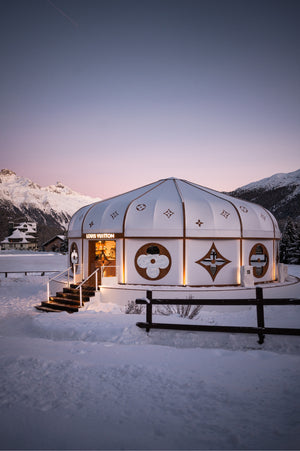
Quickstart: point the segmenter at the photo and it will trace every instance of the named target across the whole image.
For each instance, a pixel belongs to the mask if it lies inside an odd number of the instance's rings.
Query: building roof
[[[258,205],[238,199],[182,179],[170,178],[157,181],[124,194],[83,207],[74,214],[70,222],[68,236],[73,237],[79,237],[87,233],[120,233],[127,237],[166,237],[209,238],[221,237],[228,238],[280,238],[280,232],[275,218],[269,211]]]
[[[42,244],[42,246],[45,246],[57,239],[62,240],[60,241],[64,241],[67,238],[63,235],[56,235],[54,236],[50,239]]]
[[[28,232],[22,232],[18,229],[15,229],[12,234],[4,239],[1,243],[9,243],[14,242],[15,239],[17,241],[15,242],[24,243],[29,243],[31,242],[27,240],[30,239],[34,239],[36,238],[28,234]]]

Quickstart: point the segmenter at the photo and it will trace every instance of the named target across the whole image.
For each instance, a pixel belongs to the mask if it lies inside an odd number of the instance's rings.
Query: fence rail
[[[57,273],[60,271],[54,270],[27,270],[25,271],[0,271],[0,274],[5,274],[5,278],[7,278],[9,274],[25,274],[26,277],[29,274],[39,274],[42,276],[49,273]]]
[[[256,299],[237,299],[233,300],[221,299],[153,299],[152,295],[152,291],[147,291],[146,298],[142,299],[136,299],[136,304],[142,305],[146,305],[146,322],[137,322],[136,325],[141,328],[145,328],[148,333],[151,328],[156,329],[169,329],[193,331],[218,332],[243,333],[258,334],[259,344],[264,344],[265,334],[294,335],[300,335],[300,329],[294,328],[276,328],[265,327],[264,310],[264,306],[277,305],[300,305],[300,299],[281,298],[279,299],[263,299],[263,291],[261,287],[256,287]],[[224,305],[222,306],[252,305],[256,305],[257,327],[239,326],[217,326],[192,324],[154,323],[152,316],[152,305]]]

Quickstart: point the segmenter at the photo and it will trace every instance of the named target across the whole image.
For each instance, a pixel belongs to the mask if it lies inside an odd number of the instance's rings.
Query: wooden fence
[[[300,329],[294,328],[265,327],[264,307],[272,305],[300,305],[300,299],[263,299],[263,289],[260,287],[256,287],[256,299],[236,299],[232,300],[222,299],[153,299],[152,295],[152,291],[147,291],[146,299],[136,299],[136,304],[142,305],[146,305],[146,322],[137,322],[136,325],[141,328],[145,328],[148,333],[152,329],[170,329],[192,331],[218,332],[241,333],[253,333],[258,334],[259,339],[258,343],[261,344],[264,342],[265,334],[296,335],[300,335]],[[247,306],[256,305],[256,311],[257,327],[239,326],[220,326],[192,324],[154,323],[152,316],[152,305],[208,305],[235,306],[240,305]]]
[[[25,274],[26,277],[28,274],[32,274],[44,276],[48,273],[57,273],[60,271],[54,270],[30,270],[28,271],[0,271],[0,274],[5,274],[5,278],[7,278],[9,274]]]

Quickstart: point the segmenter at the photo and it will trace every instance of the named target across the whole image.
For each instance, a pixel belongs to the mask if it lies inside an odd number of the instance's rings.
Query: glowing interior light
[[[237,269],[237,284],[240,285],[241,283],[241,266],[238,266]]]
[[[122,265],[122,283],[125,284],[125,267],[126,266]]]

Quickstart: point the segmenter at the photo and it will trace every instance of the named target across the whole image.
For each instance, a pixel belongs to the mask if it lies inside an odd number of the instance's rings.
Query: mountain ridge
[[[300,225],[300,169],[297,170],[289,173],[278,173],[271,176],[243,186],[233,191],[226,193],[231,196],[259,204],[269,210],[277,219],[280,227],[282,228],[288,217]]]
[[[0,242],[8,235],[8,225],[10,221],[17,222],[21,220],[36,221],[38,225],[39,246],[57,234],[62,234],[66,231],[71,217],[80,207],[96,202],[102,199],[80,194],[59,182],[54,185],[43,187],[27,178],[18,176],[15,172],[8,169],[1,169],[0,174]],[[279,222],[279,226],[283,228],[288,216],[300,225],[300,169],[289,173],[279,173],[243,186],[225,194],[259,204],[271,211]]]
[[[25,177],[18,176],[15,172],[8,169],[2,169],[0,172],[0,241],[4,239],[8,234],[8,225],[9,221],[16,222],[20,220],[30,220],[38,223],[38,244],[40,245],[57,234],[63,234],[66,230],[71,217],[79,208],[102,199],[95,198],[77,193],[60,182],[46,187],[42,187],[38,184]]]

